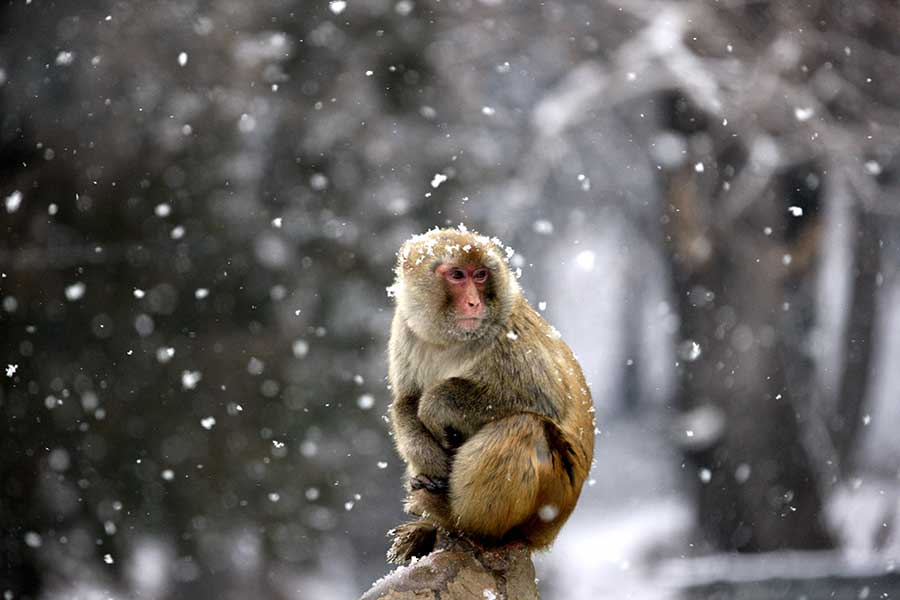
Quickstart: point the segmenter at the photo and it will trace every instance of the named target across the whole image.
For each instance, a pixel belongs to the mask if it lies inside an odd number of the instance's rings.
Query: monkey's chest
[[[418,352],[413,352],[410,357],[411,375],[415,387],[422,390],[426,390],[448,379],[455,377],[467,377],[473,372],[477,364],[477,359],[462,356],[453,351],[428,348]]]

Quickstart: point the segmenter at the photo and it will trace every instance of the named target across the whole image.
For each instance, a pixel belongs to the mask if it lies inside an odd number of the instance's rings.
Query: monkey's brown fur
[[[470,536],[486,544],[521,542],[534,549],[549,546],[575,506],[592,459],[594,436],[592,401],[580,367],[560,335],[528,305],[508,267],[500,243],[467,231],[444,229],[413,237],[400,250],[394,288],[397,306],[391,330],[389,377],[392,389],[391,417],[396,446],[407,464],[410,483],[406,511],[421,518],[392,530],[394,541],[388,557],[397,563],[431,551],[436,527]],[[483,293],[486,320],[473,332],[456,327],[451,291],[434,271],[441,265],[487,267],[491,275]]]

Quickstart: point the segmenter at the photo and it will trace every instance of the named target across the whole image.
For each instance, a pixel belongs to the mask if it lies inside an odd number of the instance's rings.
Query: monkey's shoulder
[[[504,329],[499,332],[492,348],[477,365],[473,378],[492,387],[491,397],[502,399],[514,408],[529,408],[555,419],[564,419],[571,414],[573,405],[581,413],[586,411],[591,402],[590,394],[581,369],[570,349],[561,338],[560,333],[523,301],[512,314]]]

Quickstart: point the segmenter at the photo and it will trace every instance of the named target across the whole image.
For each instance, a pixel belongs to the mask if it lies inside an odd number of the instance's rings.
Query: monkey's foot
[[[430,492],[437,493],[446,492],[450,486],[447,478],[433,477],[424,474],[420,474],[411,478],[409,483],[411,491],[425,489]]]
[[[393,538],[391,546],[387,553],[387,560],[392,563],[399,564],[404,564],[413,558],[427,555],[434,550],[437,533],[436,527],[430,523],[419,520],[403,524],[389,531],[388,536]]]

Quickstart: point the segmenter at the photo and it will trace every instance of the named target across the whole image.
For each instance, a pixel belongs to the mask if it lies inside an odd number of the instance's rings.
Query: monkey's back
[[[511,314],[507,327],[496,333],[491,349],[483,354],[484,360],[476,363],[470,377],[490,390],[488,396],[499,405],[493,407],[494,413],[534,412],[546,416],[556,423],[576,445],[581,465],[585,477],[593,455],[594,435],[594,411],[591,395],[581,368],[569,346],[563,341],[559,332],[546,321],[521,297]]]

